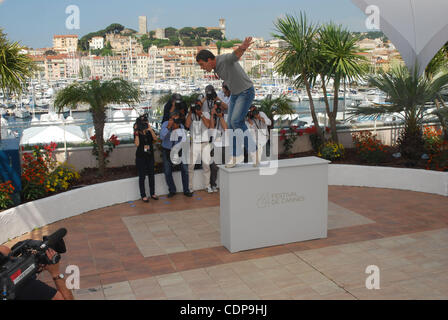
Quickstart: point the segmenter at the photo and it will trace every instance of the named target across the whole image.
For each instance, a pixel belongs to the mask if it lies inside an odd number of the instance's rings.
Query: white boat
[[[17,118],[22,118],[22,119],[31,117],[31,115],[29,111],[23,108],[16,108],[14,111],[14,116]]]

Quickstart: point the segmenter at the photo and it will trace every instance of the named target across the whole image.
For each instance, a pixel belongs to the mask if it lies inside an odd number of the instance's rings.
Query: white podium
[[[255,168],[250,164],[242,164],[230,169],[220,166],[220,218],[221,242],[231,253],[245,250],[283,244],[327,237],[328,181],[328,161],[315,157],[307,157],[293,159],[279,160],[277,172],[272,175],[260,175],[260,168]],[[266,162],[260,165],[266,166]]]

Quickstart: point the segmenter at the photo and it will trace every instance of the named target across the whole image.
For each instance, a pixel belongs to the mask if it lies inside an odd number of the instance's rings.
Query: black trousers
[[[217,187],[217,182],[216,184],[219,168],[215,162],[213,161],[210,165],[210,183],[211,187]],[[225,164],[225,148],[218,147],[214,147],[214,148],[211,153],[212,158],[214,155],[214,149],[217,148],[221,148],[222,159],[221,160],[221,164]]]
[[[142,157],[136,157],[136,166],[138,171],[139,179],[139,184],[140,194],[142,198],[146,197],[145,188],[145,180],[146,176],[148,176],[150,195],[155,195],[155,190],[154,167],[154,155],[152,154],[150,155],[146,154]]]

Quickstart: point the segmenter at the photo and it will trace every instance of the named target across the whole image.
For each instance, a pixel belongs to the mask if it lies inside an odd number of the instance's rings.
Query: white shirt
[[[223,91],[220,91],[217,95],[220,100],[229,106],[230,102],[230,96],[227,97]],[[224,110],[224,113],[226,113],[226,115],[228,110]]]
[[[256,119],[251,119],[252,123],[251,125],[247,120],[246,124],[249,130],[250,129],[253,139],[256,140],[258,145],[264,145],[266,144],[269,137],[269,132],[267,127],[271,125],[271,121],[264,112],[260,111],[259,114],[264,120],[264,122],[260,120]]]
[[[210,114],[208,115],[210,115],[212,108],[213,110],[214,105],[214,101],[205,100],[202,106],[202,112],[204,113],[206,112]]]
[[[192,113],[191,118],[192,121],[190,127],[190,134],[191,138],[194,143],[209,142],[208,128],[206,126],[203,120],[197,116],[198,115]],[[206,112],[201,113],[206,119],[210,120],[210,113]]]

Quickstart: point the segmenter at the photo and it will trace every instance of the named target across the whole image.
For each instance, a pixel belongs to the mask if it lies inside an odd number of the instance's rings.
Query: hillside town
[[[196,53],[202,49],[206,48],[215,54],[231,53],[237,45],[229,47],[220,47],[216,40],[208,39],[198,46],[188,46],[184,44],[160,46],[152,45],[145,50],[141,38],[149,36],[153,39],[168,39],[165,34],[166,30],[161,28],[148,32],[146,25],[146,17],[142,16],[139,20],[139,31],[125,28],[119,32],[106,33],[105,36],[93,36],[88,41],[89,50],[82,52],[79,48],[80,38],[76,35],[54,35],[52,48],[26,49],[26,54],[30,55],[38,67],[34,78],[50,81],[83,77],[106,79],[120,77],[135,80],[143,79],[155,82],[173,79],[202,79],[212,76],[203,72],[195,60]],[[276,50],[283,45],[282,40],[275,39],[267,40],[260,38],[254,38],[254,44],[248,51],[240,62],[244,70],[254,78],[276,76],[274,69]],[[357,43],[365,52],[361,53],[371,62],[371,72],[376,73],[380,68],[386,71],[394,64],[401,63],[401,58],[397,50],[389,40],[385,41],[381,38],[371,39],[365,38]],[[224,40],[226,27],[224,19],[219,19],[219,27],[200,28],[208,31],[220,31]],[[106,48],[110,49],[110,55],[95,54]]]

